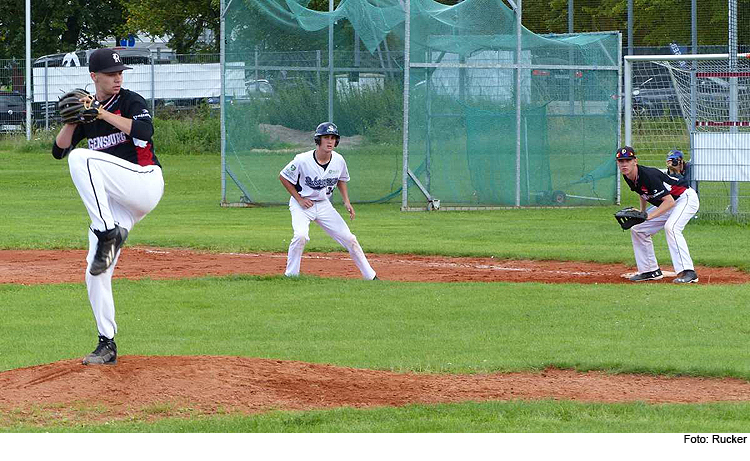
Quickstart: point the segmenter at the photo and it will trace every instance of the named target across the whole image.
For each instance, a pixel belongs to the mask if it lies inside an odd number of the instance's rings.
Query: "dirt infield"
[[[381,280],[425,282],[502,282],[585,283],[632,283],[622,276],[635,271],[634,267],[621,264],[609,264],[577,262],[512,260],[499,260],[491,258],[481,258],[379,254],[369,254],[368,259]],[[169,279],[236,274],[263,275],[284,274],[286,253],[212,253],[187,250],[140,247],[126,247],[122,252],[114,278],[138,279],[142,278]],[[0,283],[31,284],[83,282],[86,251],[25,250],[0,250]],[[324,277],[359,278],[360,274],[347,253],[307,253],[303,256],[302,273]],[[701,284],[729,284],[750,282],[750,274],[731,268],[696,267]],[[666,277],[659,281],[646,283],[671,283],[672,277]],[[672,267],[662,266],[666,274]],[[342,262],[331,265],[331,260]]]
[[[0,372],[0,409],[12,410],[15,420],[43,424],[58,420],[82,422],[237,412],[252,413],[276,409],[289,410],[323,409],[343,406],[366,407],[467,401],[548,399],[599,402],[693,403],[723,401],[750,401],[750,383],[744,380],[630,375],[551,369],[538,373],[505,373],[466,375],[421,374],[355,369],[319,364],[240,357],[151,357],[123,355],[116,366],[83,366],[77,358],[49,364]],[[635,270],[627,265],[571,262],[499,260],[491,258],[455,258],[428,256],[368,254],[368,258],[382,280],[434,282],[458,282],[631,283],[622,276]],[[286,255],[277,253],[222,254],[176,249],[129,247],[122,253],[115,277],[133,279],[169,279],[232,274],[270,275],[283,273]],[[85,251],[0,250],[0,283],[11,284],[82,283]],[[303,273],[325,277],[360,278],[359,273],[346,253],[307,254],[303,261]],[[750,283],[750,275],[735,269],[697,267],[701,284]],[[647,283],[671,283],[670,276],[661,281]],[[331,260],[341,260],[341,264],[331,264]]]
[[[56,419],[95,421],[233,412],[254,413],[272,410],[303,410],[332,408],[346,406],[357,408],[470,401],[551,399],[609,403],[639,401],[650,403],[684,403],[750,400],[750,382],[734,379],[712,379],[689,377],[663,377],[643,375],[610,375],[599,372],[578,373],[570,370],[548,369],[540,373],[505,373],[462,375],[419,374],[346,368],[329,365],[253,358],[201,356],[122,356],[116,366],[83,366],[78,359],[0,372],[0,408],[13,408],[18,418],[46,413],[45,422]]]

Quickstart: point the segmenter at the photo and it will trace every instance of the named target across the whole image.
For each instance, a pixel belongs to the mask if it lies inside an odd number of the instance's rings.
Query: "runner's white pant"
[[[684,270],[695,270],[686,241],[683,235],[683,230],[687,224],[697,212],[699,208],[699,199],[694,189],[688,188],[676,201],[674,206],[666,213],[654,219],[648,220],[631,228],[631,236],[637,267],[639,273],[654,271],[659,268],[655,255],[651,236],[663,228],[665,233],[674,269],[678,274]],[[651,206],[647,211],[652,211],[655,207]]]
[[[299,276],[301,260],[305,245],[309,240],[309,230],[310,222],[314,221],[319,225],[336,241],[347,249],[355,264],[362,274],[364,279],[369,280],[374,278],[376,274],[370,265],[360,245],[344,220],[335,209],[329,200],[314,201],[312,207],[304,209],[294,198],[290,198],[289,208],[291,213],[293,230],[294,234],[289,246],[285,276]]]
[[[89,246],[85,276],[89,298],[100,335],[112,339],[117,331],[111,281],[119,256],[119,251],[111,266],[104,272],[96,276],[90,274],[89,269],[97,249],[98,239],[93,230],[102,231],[114,228],[116,224],[130,231],[141,220],[156,207],[162,197],[164,184],[161,167],[155,165],[139,166],[106,153],[80,148],[71,151],[68,158],[69,167],[72,179],[91,219],[91,225],[88,232]]]

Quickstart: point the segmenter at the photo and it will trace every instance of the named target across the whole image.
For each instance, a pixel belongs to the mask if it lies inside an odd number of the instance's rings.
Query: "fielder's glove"
[[[100,109],[100,103],[93,98],[86,90],[78,88],[63,95],[58,102],[58,109],[63,123],[68,124],[72,124],[89,123],[94,121],[98,118]]]
[[[614,215],[617,221],[620,225],[623,230],[627,230],[636,225],[646,221],[648,216],[646,212],[640,211],[632,207],[628,207],[621,210],[617,211]]]

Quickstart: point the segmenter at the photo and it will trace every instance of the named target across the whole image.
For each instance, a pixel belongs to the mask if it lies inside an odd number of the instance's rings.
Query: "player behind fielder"
[[[353,221],[355,213],[348,196],[347,182],[350,180],[346,163],[343,157],[333,150],[339,143],[340,135],[335,124],[326,122],[318,125],[314,134],[315,149],[296,155],[293,160],[282,169],[279,178],[282,184],[291,196],[289,206],[294,234],[289,246],[285,276],[298,276],[304,247],[309,240],[309,227],[311,221],[315,221],[335,240],[347,249],[354,262],[366,280],[377,279],[376,274],[370,265],[360,245],[344,220],[329,201],[336,186],[340,190],[344,205]]]
[[[683,233],[684,228],[699,209],[699,200],[695,191],[689,187],[685,179],[668,176],[659,169],[638,165],[634,149],[628,145],[617,150],[616,155],[618,167],[631,190],[639,194],[641,211],[646,211],[648,215],[647,220],[631,228],[631,237],[637,265],[639,273],[629,279],[633,282],[662,279],[663,275],[656,260],[651,236],[664,228],[673,266],[678,275],[672,282],[677,283],[693,283],[699,281]],[[646,209],[648,203],[653,206]]]
[[[692,189],[700,196],[698,188],[698,182],[695,181],[693,172],[694,170],[692,163],[684,160],[684,156],[682,152],[678,150],[670,150],[667,155],[666,166],[667,164],[667,174],[674,177],[683,178]]]
[[[85,277],[89,299],[98,329],[99,341],[95,350],[83,359],[83,364],[116,364],[117,349],[114,339],[117,329],[111,281],[120,250],[133,226],[154,209],[162,197],[164,185],[160,164],[155,155],[152,141],[153,129],[152,120],[144,99],[136,93],[122,88],[123,70],[132,69],[122,64],[119,54],[107,48],[94,51],[89,58],[89,69],[96,91],[94,98],[100,103],[97,119],[88,124],[65,124],[58,134],[52,148],[53,156],[59,160],[68,156],[70,174],[91,220],[88,233],[89,247]],[[74,148],[84,138],[88,139],[87,148]]]

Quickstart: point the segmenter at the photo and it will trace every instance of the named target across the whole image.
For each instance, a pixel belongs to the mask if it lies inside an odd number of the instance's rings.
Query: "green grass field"
[[[538,370],[548,366],[593,370],[750,379],[746,340],[750,327],[750,285],[561,285],[490,283],[368,283],[364,281],[307,277],[292,281],[277,275],[268,277],[207,277],[180,281],[114,280],[121,352],[127,355],[231,355],[305,361],[383,370],[452,373]],[[145,415],[130,421],[82,424],[58,421],[41,425],[7,412],[0,417],[1,431],[168,432],[750,432],[749,403],[692,405],[598,404],[546,401],[538,402],[492,402],[361,410],[350,409],[304,412],[274,412],[251,416],[227,415],[157,419]],[[405,213],[395,204],[357,205],[357,219],[350,225],[367,252],[489,256],[504,258],[634,263],[629,235],[621,231],[611,215],[620,205],[574,209],[535,209],[469,212]],[[285,251],[292,231],[287,207],[220,208],[219,155],[162,155],[166,185],[163,201],[131,234],[127,244],[193,248],[212,251]],[[0,248],[86,248],[87,216],[68,175],[67,162],[54,160],[46,150],[0,150],[0,181],[3,197],[0,207]],[[83,283],[40,286],[0,285],[3,325],[0,341],[0,371],[80,357],[91,348],[95,330]],[[750,272],[750,248],[746,245],[748,225],[692,222],[685,232],[696,265],[737,267]],[[340,251],[336,244],[314,225],[306,251]],[[662,233],[654,238],[658,260],[669,265],[669,254]],[[299,305],[297,299],[330,299],[333,292],[335,302]],[[624,193],[623,205],[636,204],[636,194]],[[358,177],[370,177],[370,171],[350,171],[355,184]]]

